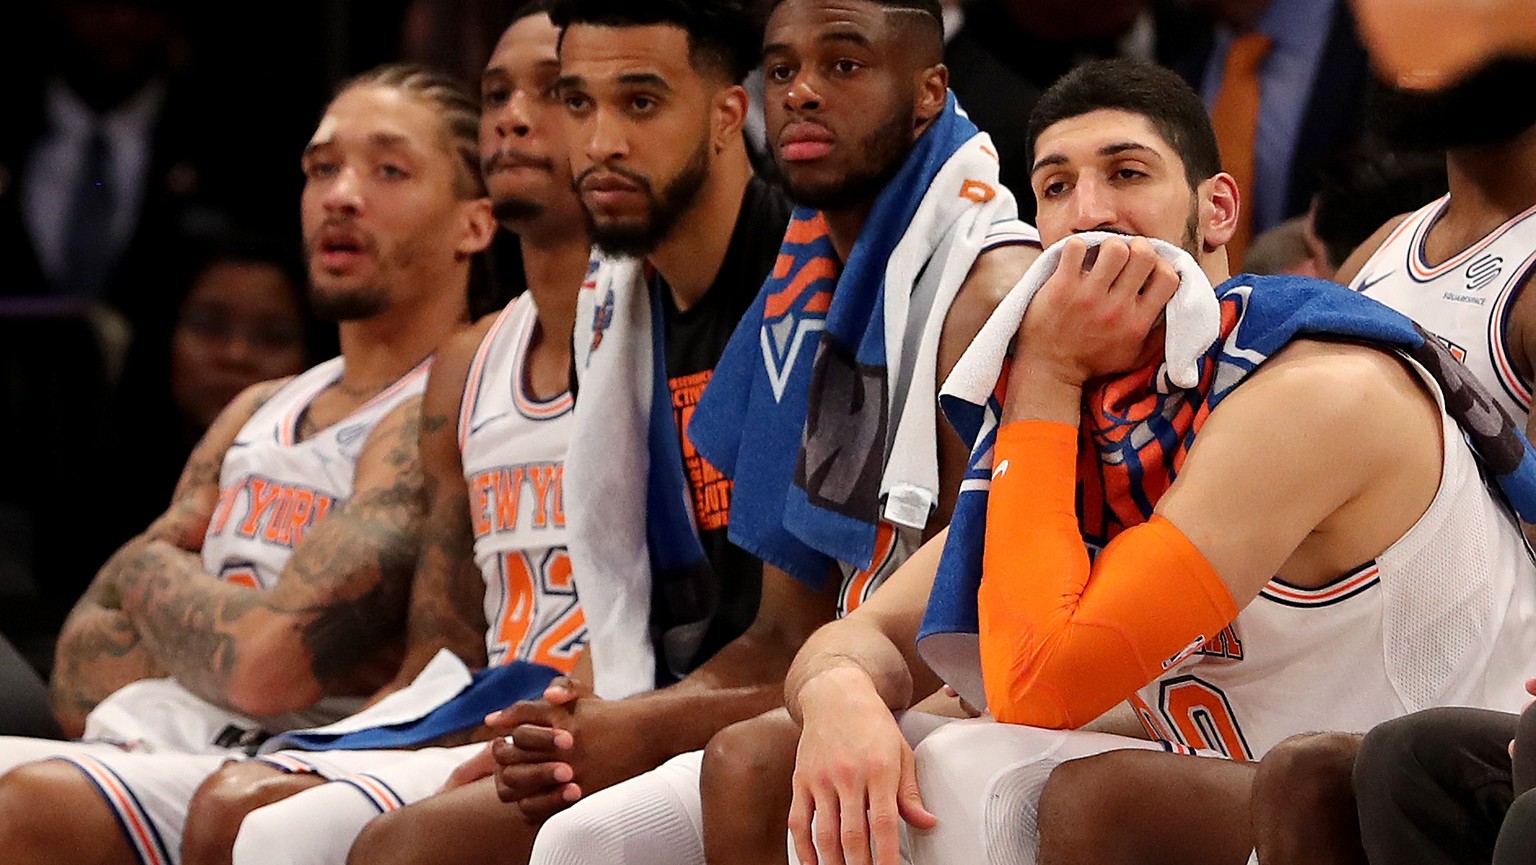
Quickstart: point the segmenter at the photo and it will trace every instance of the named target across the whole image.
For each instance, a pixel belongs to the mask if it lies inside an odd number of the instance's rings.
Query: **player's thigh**
[[[523,819],[516,806],[500,802],[492,778],[487,778],[428,798],[381,816],[370,822],[355,842],[347,860],[350,865],[405,865],[424,862],[433,865],[482,865],[486,862],[520,862],[528,858],[537,828]]]
[[[1147,750],[1125,750],[1106,753],[1067,762],[1056,768],[1041,793],[1039,819],[1040,865],[1059,865],[1082,862],[1188,865],[1243,865],[1254,849],[1250,805],[1256,765],[1212,757],[1198,757]]]
[[[0,777],[0,856],[5,861],[50,865],[54,863],[77,863],[81,865],[130,865],[138,860],[128,837],[119,829],[114,812],[87,776],[73,765],[53,759],[19,766]]]

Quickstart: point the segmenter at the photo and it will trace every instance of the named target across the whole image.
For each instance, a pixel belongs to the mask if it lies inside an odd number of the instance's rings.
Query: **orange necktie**
[[[1239,219],[1236,233],[1228,245],[1232,272],[1240,272],[1242,260],[1251,237],[1254,182],[1254,151],[1260,101],[1259,69],[1272,44],[1271,37],[1256,31],[1236,36],[1229,47],[1223,80],[1211,110],[1211,117],[1224,167],[1235,179],[1239,188]]]

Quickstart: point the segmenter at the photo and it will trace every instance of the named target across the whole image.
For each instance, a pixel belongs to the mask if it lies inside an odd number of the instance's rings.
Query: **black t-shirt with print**
[[[761,594],[761,562],[729,541],[727,535],[732,483],[702,459],[686,436],[687,423],[734,330],[754,300],[774,264],[793,208],[781,190],[754,176],[746,190],[730,243],[719,271],[702,299],[681,311],[659,273],[652,276],[664,320],[665,364],[697,526],[712,575],[703,575],[681,590],[687,597],[669,599],[653,595],[652,629],[657,648],[659,685],[694,668],[742,633],[755,617]],[[691,608],[708,610],[707,618],[689,627],[667,611]],[[680,590],[674,581],[671,590],[657,586],[658,592]]]

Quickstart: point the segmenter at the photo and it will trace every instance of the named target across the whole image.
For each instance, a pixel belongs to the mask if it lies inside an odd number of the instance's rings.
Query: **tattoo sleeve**
[[[73,737],[82,736],[86,717],[96,705],[120,687],[141,679],[163,676],[165,672],[147,653],[134,626],[120,610],[108,609],[83,598],[69,616],[56,648],[56,662],[50,680],[50,698],[55,716],[66,734]]]
[[[217,497],[220,468],[226,451],[244,424],[282,382],[271,382],[254,386],[236,398],[217,418],[190,455],[167,510],[143,534],[125,544],[105,563],[66,619],[55,648],[55,667],[49,685],[54,712],[65,732],[78,736],[87,714],[104,698],[122,686],[140,679],[167,675],[167,669],[150,654],[135,624],[122,610],[118,577],[140,568],[150,542],[159,539],[187,551],[198,551]]]
[[[127,571],[118,580],[124,609],[141,634],[150,654],[184,685],[206,699],[253,715],[273,714],[300,709],[348,684],[348,675],[401,630],[423,508],[422,477],[418,451],[420,404],[414,401],[396,410],[376,427],[359,458],[353,493],[345,505],[318,521],[295,550],[273,588],[258,592],[212,579],[192,568],[160,567]]]
[[[473,540],[468,494],[451,416],[440,413],[423,418],[421,447],[424,468],[427,512],[423,528],[421,553],[411,591],[406,660],[397,679],[398,686],[409,683],[441,648],[448,648],[474,669],[487,663],[484,633],[487,627],[483,611],[484,583],[473,557]]]

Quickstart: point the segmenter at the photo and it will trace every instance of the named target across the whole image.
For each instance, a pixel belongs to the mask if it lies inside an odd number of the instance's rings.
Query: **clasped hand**
[[[629,733],[620,717],[622,701],[603,701],[584,683],[568,677],[555,678],[539,700],[523,701],[486,717],[485,726],[501,735],[487,743],[487,747],[455,770],[444,788],[449,789],[489,776],[494,777],[497,795],[504,802],[515,804],[527,822],[538,824],[584,796],[622,779],[629,761],[625,758]]]

